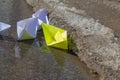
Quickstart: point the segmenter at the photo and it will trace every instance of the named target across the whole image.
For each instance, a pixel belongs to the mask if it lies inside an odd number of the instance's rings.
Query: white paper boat
[[[43,22],[47,24],[49,24],[49,23],[46,10],[45,9],[41,9],[39,10],[32,15],[33,18],[38,18],[39,27],[41,26],[42,22]],[[37,29],[39,30],[40,28]]]
[[[10,28],[11,26],[11,25],[1,22],[0,23],[0,33]]]
[[[32,39],[36,38],[38,25],[38,19],[36,18],[27,18],[29,19],[25,19],[17,22],[17,32],[18,40],[23,40]]]

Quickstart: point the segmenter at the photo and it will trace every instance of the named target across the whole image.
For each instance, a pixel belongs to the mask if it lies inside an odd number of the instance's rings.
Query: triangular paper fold
[[[17,30],[18,40],[23,40],[32,39],[36,38],[37,33],[38,23],[37,18],[27,18],[29,19],[25,19],[17,22]]]
[[[35,38],[33,36],[29,34],[26,30],[24,30],[22,36],[21,35],[21,40],[30,39]]]
[[[0,32],[4,31],[9,28],[11,27],[11,25],[1,22],[0,23]]]
[[[49,23],[46,10],[45,9],[41,9],[39,10],[32,15],[33,18],[37,18],[38,20],[39,26],[38,30],[39,30],[42,23],[43,22],[47,24],[49,24]]]
[[[68,49],[67,35],[67,31],[63,29],[50,25],[46,24],[47,23],[42,23],[42,28],[44,33],[45,39],[47,46],[50,46],[62,49]]]

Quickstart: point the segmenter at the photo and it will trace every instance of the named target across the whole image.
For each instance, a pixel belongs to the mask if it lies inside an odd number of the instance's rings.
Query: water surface
[[[23,41],[20,42],[16,41],[16,22],[22,19],[28,18],[29,16],[30,18],[33,13],[32,10],[32,8],[26,4],[24,0],[0,0],[0,21],[7,23],[12,25],[12,28],[11,28],[6,32],[0,36],[0,80],[94,80],[93,77],[86,66],[86,65],[79,61],[78,57],[71,55],[65,51],[60,50],[58,49],[47,47],[45,44],[44,37],[42,31],[40,31],[39,30],[37,39],[33,40],[29,40]]]

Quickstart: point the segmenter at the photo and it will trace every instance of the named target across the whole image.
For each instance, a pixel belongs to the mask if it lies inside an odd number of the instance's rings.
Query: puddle
[[[27,5],[24,0],[1,0],[0,3],[0,21],[5,22],[12,25],[12,28],[3,34],[0,38],[0,80],[35,80],[33,79],[40,80],[79,80],[94,80],[94,79],[89,71],[89,69],[83,65],[85,65],[75,56],[71,55],[65,51],[64,51],[57,49],[48,47],[45,45],[44,38],[42,32],[38,31],[38,36],[36,40],[30,40],[18,42],[16,40],[16,22],[19,20],[26,18],[31,17],[32,13],[32,8]],[[81,72],[82,70],[82,74]]]

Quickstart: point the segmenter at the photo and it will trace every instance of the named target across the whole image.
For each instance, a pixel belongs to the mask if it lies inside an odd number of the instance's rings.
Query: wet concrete
[[[91,74],[89,69],[86,66],[86,65],[79,61],[78,57],[71,55],[65,51],[60,50],[58,49],[47,47],[45,44],[43,35],[41,31],[38,32],[38,37],[36,38],[38,39],[19,42],[16,41],[16,22],[19,20],[30,17],[32,13],[33,13],[31,8],[26,4],[24,0],[0,0],[0,21],[8,23],[12,25],[12,28],[0,36],[0,80],[96,80],[92,74]]]
[[[80,10],[84,10],[85,12],[86,14],[87,12],[87,16],[89,16],[97,20],[99,20],[100,23],[106,26],[112,28],[115,33],[117,37],[120,37],[120,26],[119,28],[120,24],[120,13],[119,9],[115,9],[115,8],[110,6],[110,4],[108,7],[107,3],[105,4],[104,5],[104,1],[108,1],[106,0],[79,0],[81,1],[77,0],[72,1],[74,0],[67,0],[63,2],[68,6],[72,8],[73,7],[74,7],[79,10],[80,8]],[[119,0],[114,0],[115,2],[119,3]],[[108,0],[109,2],[113,0],[109,0]]]

